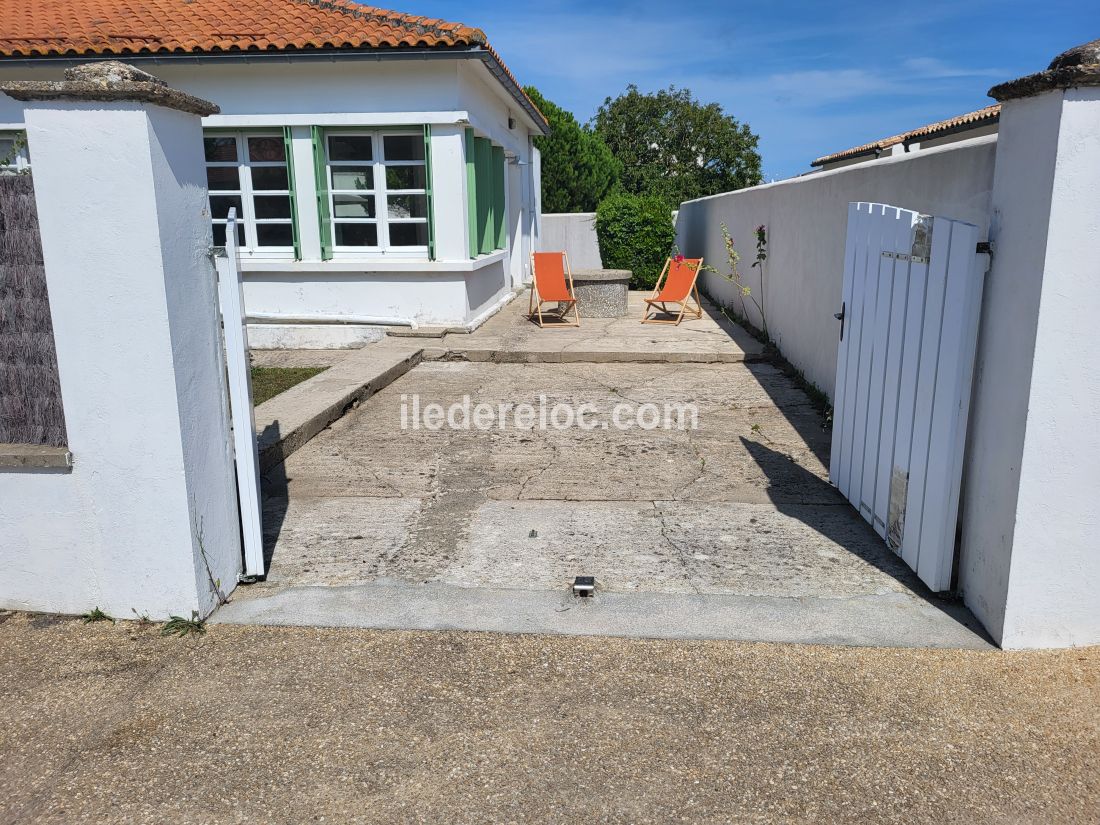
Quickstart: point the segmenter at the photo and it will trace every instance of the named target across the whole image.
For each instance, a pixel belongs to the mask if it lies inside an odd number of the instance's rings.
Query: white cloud
[[[1010,75],[1010,70],[995,68],[966,67],[954,65],[933,57],[918,57],[905,60],[902,65],[903,69],[921,78],[987,78],[1002,79]]]

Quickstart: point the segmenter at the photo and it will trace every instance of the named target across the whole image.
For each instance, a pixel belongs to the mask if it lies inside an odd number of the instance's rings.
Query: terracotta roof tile
[[[880,151],[898,144],[910,142],[918,138],[933,138],[963,128],[976,128],[998,122],[1001,104],[995,104],[981,109],[931,124],[926,125],[913,130],[839,152],[820,157],[811,162],[811,166],[819,166],[830,163]]]
[[[367,45],[374,47],[446,47],[487,45],[484,31],[467,25],[389,11],[344,0],[271,0],[248,3],[232,0],[39,0],[0,0],[1,18],[0,57],[29,57],[66,54],[89,55],[122,55],[135,52],[180,53],[273,48],[281,40],[288,49],[340,48]]]
[[[118,56],[153,54],[207,54],[268,51],[307,51],[340,49],[473,48],[486,52],[514,86],[513,92],[537,117],[541,116],[480,29],[463,24],[386,10],[343,0],[123,0],[0,0],[0,58],[23,59],[41,57]]]

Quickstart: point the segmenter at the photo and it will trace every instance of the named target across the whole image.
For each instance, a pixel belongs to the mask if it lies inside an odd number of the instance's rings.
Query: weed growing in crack
[[[101,610],[97,605],[95,608],[81,615],[82,624],[87,624],[104,621],[109,621],[113,624],[115,619]]]
[[[199,619],[197,611],[192,611],[190,619],[172,615],[161,629],[161,636],[177,636],[182,637],[190,635],[202,635],[206,633],[205,620]]]

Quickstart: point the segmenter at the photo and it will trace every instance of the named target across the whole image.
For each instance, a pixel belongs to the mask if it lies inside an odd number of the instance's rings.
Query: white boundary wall
[[[1100,644],[1100,558],[1094,538],[1100,519],[1100,445],[1096,425],[1100,412],[1100,359],[1093,327],[1100,312],[1100,265],[1095,252],[1100,236],[1094,200],[1100,181],[1100,90],[1092,87],[1053,91],[1004,103],[998,136],[982,138],[685,203],[678,214],[678,243],[686,255],[704,255],[709,264],[725,269],[726,258],[720,224],[726,222],[742,256],[740,270],[747,285],[765,305],[769,331],[784,356],[832,398],[834,389],[841,303],[847,203],[855,201],[879,202],[975,224],[993,245],[992,268],[986,276],[968,442],[965,453],[958,586],[967,604],[998,643],[1007,648]],[[768,253],[763,294],[755,259],[755,226],[768,226]],[[708,273],[705,285],[718,300],[741,306],[733,283]],[[761,326],[759,312],[751,302],[746,308],[751,322]]]
[[[225,367],[216,299],[199,117],[148,103],[61,99],[27,103],[27,127],[34,149],[34,183],[72,469],[0,470],[0,608],[81,614],[97,606],[119,618],[207,615],[236,584],[241,568],[240,532],[226,398]]]
[[[566,213],[544,214],[542,218],[542,237],[540,242],[542,249],[549,251],[564,250],[568,255],[573,269],[601,268],[602,264],[595,225],[596,212]]]
[[[763,299],[770,333],[785,357],[832,398],[840,327],[833,314],[840,311],[848,202],[878,202],[976,224],[983,239],[988,231],[996,137],[986,137],[863,165],[819,173],[683,203],[677,217],[677,242],[684,255],[704,256],[706,263],[726,273],[726,255],[719,225],[727,223],[741,257],[739,270],[757,300]],[[734,284],[709,272],[703,277],[706,290],[719,301],[741,307]],[[768,229],[768,252],[762,293],[759,269],[751,267],[755,256],[755,228],[763,223]],[[762,322],[751,301],[747,301],[750,321],[760,327]]]
[[[1057,647],[1100,644],[1100,427],[1100,337],[1095,329],[1100,312],[1100,210],[1095,199],[1100,188],[1100,87],[1090,86],[1006,101],[1003,106],[993,202],[993,266],[987,280],[970,437],[959,578],[969,606],[1005,648]]]

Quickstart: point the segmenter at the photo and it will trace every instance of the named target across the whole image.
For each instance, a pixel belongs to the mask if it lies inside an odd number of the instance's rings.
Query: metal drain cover
[[[576,576],[572,586],[573,595],[580,597],[590,597],[594,595],[595,589],[595,580],[594,576]]]

